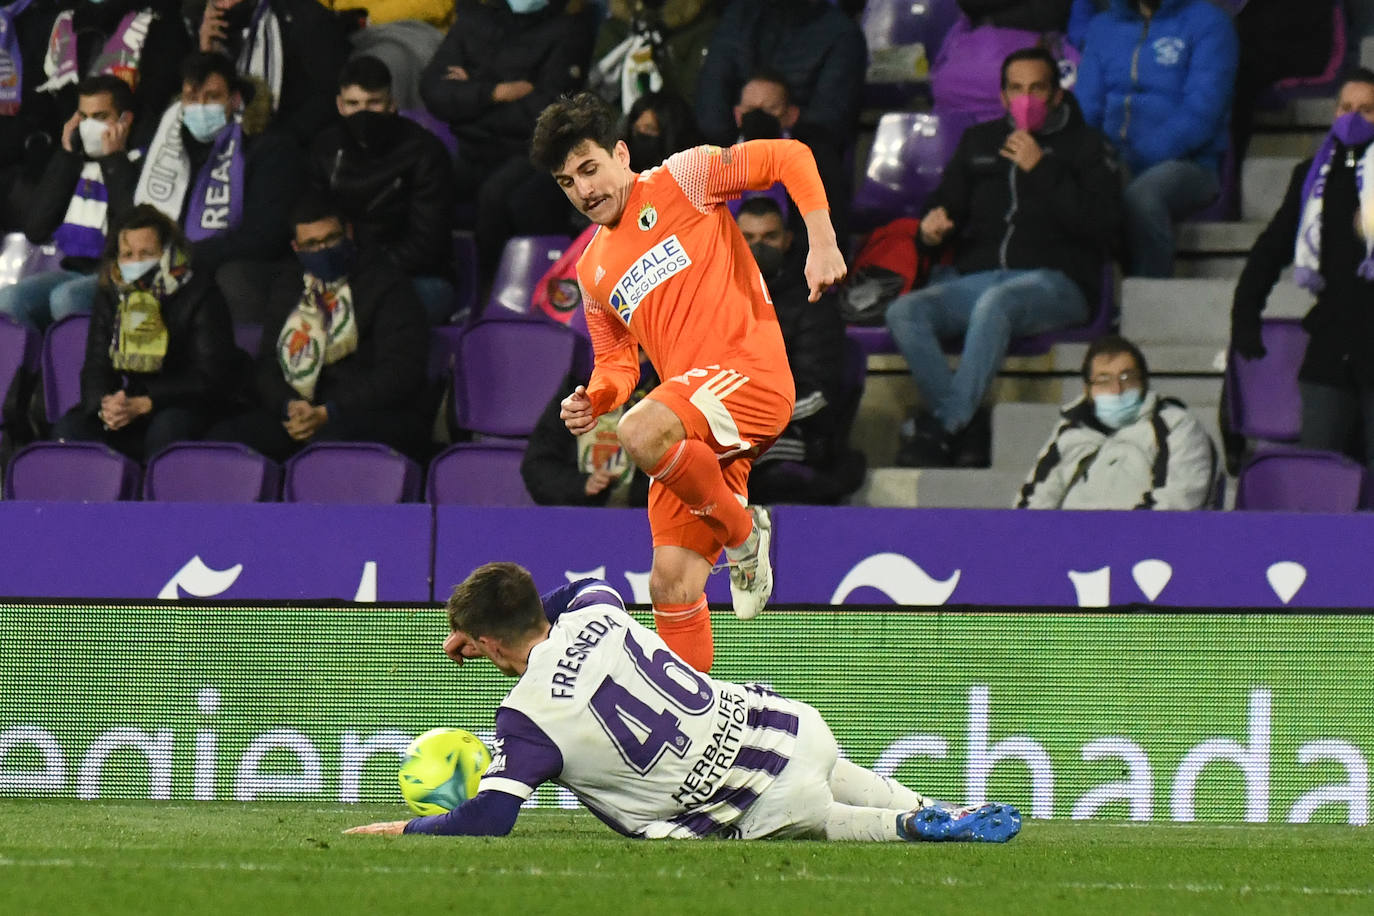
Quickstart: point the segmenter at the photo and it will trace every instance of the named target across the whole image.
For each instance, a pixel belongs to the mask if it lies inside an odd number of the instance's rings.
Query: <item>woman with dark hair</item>
[[[642,171],[658,165],[673,153],[705,143],[705,139],[698,125],[692,108],[682,97],[672,92],[662,91],[644,94],[635,101],[626,114],[624,136],[630,151],[630,167],[636,171]]]
[[[54,439],[101,440],[138,461],[150,456],[174,441],[199,438],[214,417],[214,409],[228,393],[234,347],[229,313],[211,276],[192,271],[189,245],[176,224],[152,205],[136,205],[109,241],[101,265],[81,376],[81,400],[53,428]]]

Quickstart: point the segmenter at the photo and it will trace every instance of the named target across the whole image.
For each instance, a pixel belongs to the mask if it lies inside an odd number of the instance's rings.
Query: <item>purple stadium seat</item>
[[[957,0],[928,0],[918,3],[911,0],[867,0],[861,15],[861,23],[870,51],[917,43],[924,44],[927,60],[934,59],[946,35],[961,15]]]
[[[23,276],[29,276],[56,271],[62,269],[61,263],[64,257],[63,253],[55,246],[51,244],[46,244],[32,247],[23,271]]]
[[[33,443],[19,450],[11,459],[4,487],[5,498],[13,500],[100,502],[135,499],[138,490],[139,469],[136,463],[101,443],[44,441]]]
[[[457,156],[458,142],[447,124],[423,108],[400,110],[400,115],[422,126],[432,133],[443,143],[451,158]]]
[[[288,461],[285,473],[284,498],[287,502],[386,504],[415,501],[420,497],[420,469],[415,462],[385,445],[365,442],[320,442],[307,447]]]
[[[1298,373],[1305,356],[1308,338],[1298,319],[1265,319],[1261,326],[1262,339],[1267,352],[1263,359],[1248,360],[1229,352],[1224,379],[1224,400],[1228,407],[1228,425],[1233,432],[1248,438],[1277,442],[1296,442],[1301,428],[1301,401],[1298,385]]]
[[[524,450],[524,443],[483,441],[472,443],[459,443],[448,448],[430,462],[426,497],[431,503],[485,506],[535,506],[519,472]]]
[[[89,323],[89,317],[85,315],[70,315],[50,325],[44,336],[40,361],[46,419],[51,423],[55,422],[71,408],[80,402],[80,372],[84,362]]]
[[[148,460],[143,491],[144,500],[224,503],[273,502],[278,499],[281,481],[281,466],[244,445],[225,442],[183,442],[170,445]]]
[[[454,403],[457,423],[460,428],[489,436],[506,437],[526,437],[530,435],[544,409],[571,368],[577,337],[576,333],[552,322],[482,321],[465,330],[460,341],[458,371],[455,376]]]
[[[237,347],[255,358],[258,354],[264,328],[260,324],[250,323],[236,323],[233,328],[234,341]]]
[[[560,258],[572,241],[570,237],[559,235],[513,237],[506,243],[491,290],[490,297],[483,313],[482,318],[515,319],[543,322],[547,320],[542,312],[532,309],[531,298],[535,286],[552,264]]]
[[[1365,473],[1363,466],[1345,456],[1330,452],[1276,446],[1256,453],[1241,471],[1238,481],[1235,508],[1241,510],[1321,512],[1338,513],[1355,511],[1359,506],[1364,487]]]
[[[865,231],[902,217],[920,217],[928,195],[938,186],[943,169],[956,147],[960,134],[955,132],[936,115],[911,112],[892,112],[883,115],[878,125],[861,184],[854,196],[852,207],[852,220],[856,230]]]
[[[37,333],[20,325],[12,320],[8,316],[0,315],[0,402],[6,397],[21,369],[35,369],[37,365],[36,355],[40,348],[40,339]],[[3,416],[0,416],[0,426],[3,426]]]

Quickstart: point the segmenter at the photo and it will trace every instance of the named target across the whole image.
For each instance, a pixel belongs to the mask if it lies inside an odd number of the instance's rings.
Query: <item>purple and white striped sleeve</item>
[[[415,818],[406,824],[405,832],[451,835],[503,836],[509,833],[515,822],[520,807],[539,785],[560,775],[563,765],[562,754],[550,738],[527,715],[508,707],[501,707],[496,715],[496,737],[492,743],[492,763],[482,778],[477,795],[446,814]]]

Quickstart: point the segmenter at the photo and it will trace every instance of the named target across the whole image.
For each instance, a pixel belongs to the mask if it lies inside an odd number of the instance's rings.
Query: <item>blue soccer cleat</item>
[[[1020,832],[1021,816],[1015,807],[1007,804],[990,803],[975,807],[955,807],[940,803],[906,813],[898,818],[898,829],[905,840],[918,841],[1007,842]]]

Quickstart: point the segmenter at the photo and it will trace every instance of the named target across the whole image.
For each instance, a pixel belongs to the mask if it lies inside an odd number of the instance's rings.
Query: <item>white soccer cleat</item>
[[[749,506],[754,522],[754,530],[741,546],[725,549],[729,560],[730,578],[733,607],[737,617],[742,620],[752,619],[764,608],[771,596],[773,584],[770,556],[771,538],[771,518],[766,508],[759,506]]]

